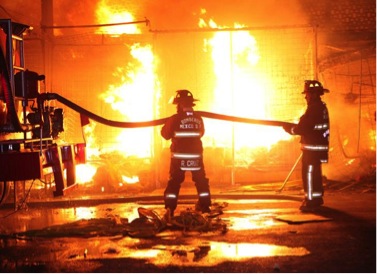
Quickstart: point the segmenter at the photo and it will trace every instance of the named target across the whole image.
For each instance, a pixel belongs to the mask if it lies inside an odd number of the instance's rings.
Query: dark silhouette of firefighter
[[[195,112],[193,108],[196,100],[190,91],[186,90],[178,90],[172,104],[177,104],[177,113],[168,118],[161,130],[162,137],[167,140],[171,140],[171,158],[169,174],[169,179],[164,194],[165,208],[170,212],[170,216],[174,216],[174,211],[177,206],[178,198],[181,185],[184,181],[186,171],[191,171],[192,175],[192,179],[195,183],[198,195],[198,201],[196,204],[196,210],[205,213],[210,212],[211,201],[211,197],[209,185],[209,180],[206,176],[203,161],[203,148],[201,138],[204,135],[205,129],[202,117]]]
[[[305,198],[300,208],[301,211],[311,211],[317,209],[324,203],[323,198],[324,191],[322,179],[322,163],[328,163],[329,136],[330,134],[329,113],[326,105],[321,99],[322,95],[330,90],[325,89],[319,81],[313,80],[306,80],[303,93],[307,102],[307,108],[304,114],[301,116],[298,124],[293,126],[284,126],[284,130],[290,134],[301,136],[302,164],[302,174],[303,186],[305,194]]]

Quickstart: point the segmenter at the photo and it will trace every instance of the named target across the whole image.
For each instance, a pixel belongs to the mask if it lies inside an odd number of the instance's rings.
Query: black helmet
[[[302,92],[303,94],[307,92],[315,94],[322,95],[326,92],[326,94],[330,90],[323,88],[322,84],[318,81],[314,80],[305,80],[304,91]]]
[[[177,90],[176,93],[176,95],[173,101],[173,104],[188,103],[189,103],[193,106],[195,106],[194,102],[199,100],[193,98],[193,96],[192,93],[188,90]]]

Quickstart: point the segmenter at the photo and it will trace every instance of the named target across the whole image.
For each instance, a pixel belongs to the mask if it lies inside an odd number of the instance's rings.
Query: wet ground
[[[316,213],[303,213],[299,211],[302,195],[300,187],[287,188],[280,193],[276,191],[280,185],[270,184],[266,187],[234,186],[212,188],[214,210],[212,214],[196,215],[193,210],[196,199],[195,189],[189,187],[191,183],[185,183],[181,193],[179,206],[175,215],[183,217],[167,224],[162,218],[164,211],[162,199],[163,188],[141,195],[91,195],[79,188],[62,198],[45,198],[31,195],[29,199],[15,208],[11,202],[0,207],[0,269],[5,272],[282,272],[376,272],[376,212],[375,183],[365,184],[361,187],[347,185],[327,188],[324,207]],[[145,222],[141,213],[158,222]]]

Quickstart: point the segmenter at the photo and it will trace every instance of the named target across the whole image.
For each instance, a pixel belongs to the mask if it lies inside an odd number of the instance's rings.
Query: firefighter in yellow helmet
[[[169,175],[169,179],[164,194],[165,209],[170,210],[170,216],[174,216],[174,210],[176,209],[180,188],[185,178],[185,171],[191,171],[192,175],[192,179],[195,183],[198,195],[198,201],[195,209],[203,213],[210,212],[211,197],[208,178],[206,176],[203,161],[203,148],[201,138],[204,134],[205,130],[202,117],[196,113],[193,109],[196,100],[190,91],[186,90],[177,90],[173,103],[177,105],[177,113],[171,116],[162,127],[161,132],[162,137],[167,140],[171,140],[171,158]]]
[[[303,186],[305,193],[305,198],[300,208],[301,211],[312,211],[318,209],[323,203],[323,196],[324,192],[322,180],[322,163],[328,163],[329,138],[330,132],[329,113],[326,104],[321,100],[321,96],[329,90],[324,88],[320,82],[315,80],[306,80],[302,94],[305,94],[305,98],[307,102],[307,108],[305,112],[301,117],[298,124],[293,126],[285,126],[284,130],[290,134],[301,136],[301,149],[303,154],[302,159],[302,174]]]

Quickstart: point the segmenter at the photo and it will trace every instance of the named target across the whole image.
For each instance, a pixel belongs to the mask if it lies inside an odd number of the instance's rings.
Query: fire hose
[[[43,93],[38,96],[38,103],[40,108],[42,108],[43,102],[46,100],[56,100],[83,115],[99,123],[110,126],[114,127],[125,128],[135,128],[155,126],[162,125],[167,121],[167,117],[154,120],[137,122],[126,122],[110,120],[106,119],[87,110],[83,108],[69,100],[55,93]],[[226,115],[203,111],[194,111],[203,117],[208,118],[221,120],[235,122],[254,124],[283,127],[283,126],[296,125],[288,122],[269,120],[254,119],[232,116]]]
[[[109,120],[95,114],[81,107],[67,99],[55,93],[43,93],[38,96],[38,105],[39,109],[42,109],[45,100],[56,100],[83,115],[93,120],[102,124],[114,127],[127,128],[134,128],[156,126],[164,124],[168,118],[162,118],[154,120],[149,121],[137,122],[125,122]],[[196,111],[200,116],[207,118],[222,120],[227,121],[245,123],[272,126],[284,127],[285,126],[292,126],[296,124],[282,121],[254,119],[232,116],[203,111]],[[292,168],[281,187],[276,193],[281,193],[292,173],[302,156],[301,154]]]

